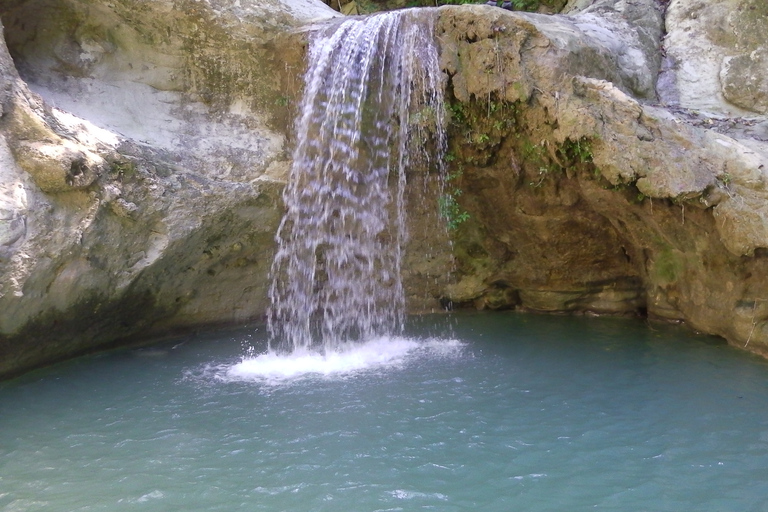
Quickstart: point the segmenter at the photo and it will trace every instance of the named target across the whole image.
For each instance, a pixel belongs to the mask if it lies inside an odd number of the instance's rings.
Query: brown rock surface
[[[493,11],[487,14],[482,6],[443,11],[440,24],[453,118],[451,144],[453,173],[461,174],[459,201],[471,217],[454,234],[460,278],[446,296],[455,303],[491,308],[514,308],[558,312],[635,313],[684,322],[701,331],[721,335],[737,346],[768,354],[768,289],[766,252],[768,235],[765,213],[768,149],[748,128],[761,121],[736,118],[730,120],[661,107],[638,83],[636,63],[628,67],[610,48],[623,47],[644,53],[652,63],[652,44],[631,46],[638,33],[637,20],[645,20],[645,28],[659,25],[648,18],[621,15],[625,28],[613,16],[629,3],[601,1],[571,17],[546,17]],[[614,24],[596,42],[593,28],[583,30],[584,15],[597,16],[597,6]],[[649,0],[646,12],[660,13]]]

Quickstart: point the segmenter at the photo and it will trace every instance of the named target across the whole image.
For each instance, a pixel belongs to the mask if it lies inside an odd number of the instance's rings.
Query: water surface
[[[429,338],[424,328],[411,326],[409,336],[390,343],[383,339],[328,366],[310,366],[302,374],[243,360],[243,345],[264,346],[263,334],[239,331],[194,337],[146,349],[115,352],[73,361],[0,385],[0,511],[204,510],[209,511],[466,511],[768,511],[768,363],[677,327],[649,326],[631,320],[472,314],[460,316],[451,339]]]

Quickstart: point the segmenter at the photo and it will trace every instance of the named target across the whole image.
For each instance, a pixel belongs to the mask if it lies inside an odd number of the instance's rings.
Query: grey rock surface
[[[725,0],[721,1],[689,0],[670,0],[666,13],[666,35],[663,42],[665,51],[664,80],[660,83],[659,94],[663,102],[667,104],[729,116],[742,116],[757,113],[765,114],[765,78],[764,55],[768,48],[768,35],[765,29],[768,5],[761,0]]]
[[[0,254],[0,376],[109,345],[201,325],[222,324],[260,319],[266,306],[267,276],[273,249],[273,237],[281,216],[281,193],[287,169],[286,141],[303,65],[301,26],[338,15],[322,4],[301,0],[274,0],[258,2],[182,2],[122,0],[106,3],[71,0],[7,1],[1,8],[5,39],[0,48]]]

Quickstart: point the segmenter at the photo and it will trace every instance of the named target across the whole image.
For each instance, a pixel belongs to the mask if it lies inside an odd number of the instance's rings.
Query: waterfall
[[[271,349],[289,352],[304,350],[334,351],[354,341],[403,332],[405,298],[401,274],[402,254],[407,237],[405,194],[407,173],[413,168],[440,168],[445,147],[443,87],[434,35],[435,9],[411,9],[358,18],[349,18],[315,32],[310,39],[304,94],[296,124],[296,141],[289,181],[284,192],[285,213],[276,237],[278,248],[271,270],[270,307],[267,315]]]

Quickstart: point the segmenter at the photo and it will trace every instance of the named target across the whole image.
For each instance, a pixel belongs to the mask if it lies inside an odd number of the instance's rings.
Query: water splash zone
[[[407,238],[405,192],[407,174],[413,166],[440,165],[445,146],[444,111],[438,53],[434,40],[434,11],[416,9],[348,19],[317,31],[310,40],[304,95],[296,126],[297,140],[289,182],[284,193],[286,211],[276,238],[278,247],[271,271],[270,308],[268,312],[269,358],[291,353],[297,368],[308,362],[301,357],[320,357],[332,366],[353,344],[399,338],[403,331],[405,301],[401,273],[402,251]],[[241,364],[258,368],[260,363],[245,361]]]
[[[230,366],[214,369],[212,377],[217,380],[227,382],[251,381],[269,385],[279,385],[295,383],[308,379],[323,378],[336,379],[359,375],[363,373],[403,367],[407,363],[419,360],[449,357],[463,357],[466,344],[457,340],[437,339],[429,339],[417,340],[412,338],[383,336],[353,345],[331,352],[321,353],[314,351],[298,351],[291,354],[279,354],[273,351],[243,359],[240,363]]]

